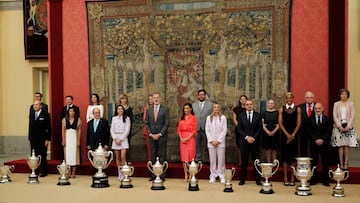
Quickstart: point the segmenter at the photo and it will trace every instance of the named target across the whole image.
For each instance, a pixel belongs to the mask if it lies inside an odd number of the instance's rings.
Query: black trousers
[[[256,158],[257,160],[259,157],[260,146],[258,142],[253,142],[255,143],[249,144],[246,140],[245,143],[242,143],[240,148],[241,152],[241,156],[242,162],[240,174],[240,180],[245,180],[246,178],[247,170],[247,166],[249,161],[249,157],[251,154],[251,163],[253,164]],[[261,175],[257,173],[255,169],[254,171],[255,179],[256,181],[260,180]]]
[[[330,145],[328,142],[324,142],[321,146],[317,146],[315,142],[311,142],[310,144],[311,156],[313,158],[311,164],[311,168],[313,168],[313,166],[318,166],[319,160],[319,156],[320,154],[322,165],[322,181],[324,182],[328,182],[329,180],[328,174],[329,168],[329,157]],[[313,177],[312,177],[311,181],[316,182],[317,182],[318,178],[318,172],[317,167],[314,171]]]

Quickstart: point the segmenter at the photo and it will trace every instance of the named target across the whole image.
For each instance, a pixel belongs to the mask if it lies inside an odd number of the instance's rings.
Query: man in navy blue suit
[[[259,158],[260,144],[259,146],[260,141],[261,123],[261,118],[259,113],[254,111],[253,100],[247,100],[245,104],[246,111],[241,112],[237,118],[238,122],[238,132],[236,136],[240,136],[238,138],[241,151],[241,157],[242,161],[239,186],[245,184],[246,175],[247,171],[246,171],[249,159],[249,155],[251,155],[252,161]],[[261,185],[260,179],[260,175],[255,170],[255,176],[256,184]]]

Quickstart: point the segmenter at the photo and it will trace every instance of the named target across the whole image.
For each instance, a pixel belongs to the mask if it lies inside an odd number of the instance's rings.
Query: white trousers
[[[214,178],[219,177],[220,179],[224,179],[225,161],[225,147],[218,147],[216,148],[208,148],[209,153],[210,165],[210,178]]]

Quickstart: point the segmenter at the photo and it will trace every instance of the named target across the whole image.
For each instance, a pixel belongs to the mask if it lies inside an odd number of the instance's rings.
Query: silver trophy
[[[11,182],[11,178],[9,176],[10,173],[14,171],[15,168],[14,165],[5,165],[1,167],[0,166],[0,170],[1,176],[0,183],[6,183]]]
[[[340,181],[341,181],[345,180],[349,178],[349,171],[344,171],[340,169],[339,164],[337,168],[335,171],[329,170],[328,175],[329,173],[329,177],[337,182],[335,188],[334,186],[332,196],[337,197],[343,197],[345,196],[344,192],[344,188],[340,185]]]
[[[168,164],[165,160],[162,165],[159,160],[159,157],[156,158],[156,163],[153,165],[151,161],[148,161],[147,166],[151,173],[156,176],[155,180],[153,180],[151,189],[154,190],[163,190],[166,188],[163,186],[163,182],[161,178],[159,177],[164,173],[165,173],[168,168]]]
[[[35,172],[35,171],[39,166],[41,162],[41,158],[42,159],[40,155],[36,156],[35,157],[35,152],[33,148],[32,153],[32,155],[27,157],[27,164],[32,171],[32,172],[29,177],[28,183],[30,184],[34,184],[39,183],[38,176]]]
[[[199,190],[198,181],[195,176],[200,171],[202,167],[202,163],[199,161],[197,164],[193,159],[191,163],[186,162],[187,170],[189,173],[191,178],[189,182],[189,185],[188,190],[191,191],[197,191]]]
[[[254,165],[257,172],[264,178],[265,178],[265,181],[261,190],[260,189],[260,193],[265,194],[273,194],[274,192],[272,188],[272,184],[267,180],[275,174],[279,167],[279,162],[276,158],[273,162],[274,163],[260,163],[260,161],[261,160],[257,159],[254,161]],[[261,169],[261,171],[257,168],[260,167]],[[276,168],[273,172],[273,168],[276,167]]]
[[[58,165],[57,164],[57,169],[59,172],[61,176],[60,175],[59,180],[57,184],[57,185],[61,186],[70,185],[68,174],[70,170],[70,166],[66,165],[65,160],[63,160],[62,164]]]
[[[88,158],[94,168],[95,167],[98,171],[93,176],[93,181],[91,187],[98,188],[103,188],[108,187],[110,186],[108,182],[108,176],[102,171],[105,169],[109,166],[113,158],[113,152],[111,151],[107,151],[102,147],[101,143],[100,143],[98,148],[94,151],[90,150],[88,152]],[[111,158],[109,160],[108,156],[109,157]]]
[[[232,185],[231,181],[233,177],[235,174],[235,169],[234,167],[230,169],[225,169],[224,173],[225,177],[225,187],[223,191],[226,192],[233,192]]]
[[[310,186],[308,182],[311,178],[313,176],[314,170],[316,167],[315,165],[311,170],[311,162],[312,158],[308,157],[298,157],[296,158],[297,162],[297,166],[295,170],[295,167],[291,166],[294,172],[296,178],[300,181],[300,185],[296,187],[296,191],[295,194],[301,196],[305,196],[312,195]]]
[[[134,186],[131,183],[131,178],[130,180],[129,176],[132,176],[134,172],[134,167],[132,166],[127,165],[127,162],[125,162],[125,165],[119,168],[121,169],[119,169],[121,173],[122,174],[124,175],[124,179],[120,181],[122,182],[121,183],[120,188],[131,188]]]

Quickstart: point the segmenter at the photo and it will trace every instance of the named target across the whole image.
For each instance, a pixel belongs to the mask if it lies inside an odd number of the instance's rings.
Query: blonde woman
[[[225,182],[224,169],[225,171],[225,139],[227,132],[227,120],[225,116],[221,114],[220,109],[220,105],[214,102],[212,109],[212,113],[207,117],[205,127],[205,131],[207,139],[207,145],[209,153],[210,165],[210,178],[209,183],[215,183],[217,177],[219,177],[222,184],[226,183]]]

